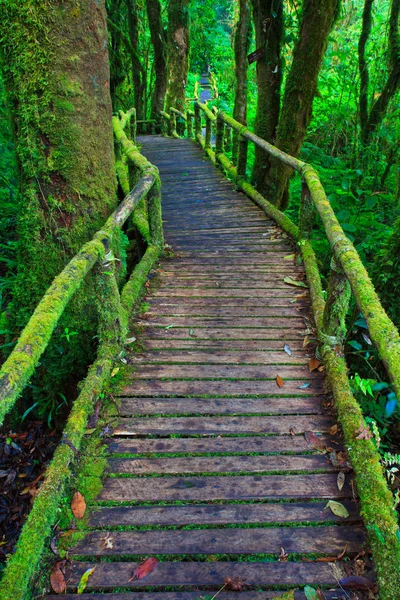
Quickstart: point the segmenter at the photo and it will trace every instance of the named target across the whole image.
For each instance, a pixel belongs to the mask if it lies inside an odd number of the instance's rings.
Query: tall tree
[[[255,123],[255,134],[271,143],[275,143],[276,131],[278,125],[280,106],[280,94],[282,78],[281,51],[281,46],[284,27],[283,22],[283,0],[252,0],[253,14],[256,42],[256,47],[262,51],[262,56],[257,62],[257,86],[258,90],[256,118]],[[270,160],[263,150],[256,146],[253,180],[260,193],[267,194],[270,188],[269,180]]]
[[[400,6],[400,0],[392,0],[390,10],[388,44],[387,52],[388,58],[388,73],[386,81],[381,92],[375,101],[369,107],[369,73],[366,55],[366,47],[371,32],[372,22],[372,14],[373,0],[365,0],[362,19],[362,29],[358,45],[358,55],[360,78],[360,86],[359,109],[360,121],[362,140],[364,144],[368,144],[373,134],[384,118],[390,102],[400,86],[400,35],[399,28]]]
[[[23,327],[53,278],[102,224],[116,204],[116,195],[109,81],[108,39],[104,1],[78,0],[40,2],[36,0],[0,0],[2,15],[0,22],[0,39],[2,66],[14,126],[15,144],[19,168],[18,273],[13,292],[11,315],[14,332]],[[91,306],[89,282],[75,298],[61,325],[81,334],[70,338],[70,344],[62,337],[63,329],[58,328],[54,353],[58,356],[57,368],[71,374],[71,364],[78,364],[77,375],[82,376],[86,361],[90,360],[96,317]],[[48,354],[41,362],[41,372],[50,370]]]
[[[166,52],[167,36],[162,22],[161,5],[159,0],[146,0],[147,12],[150,31],[154,52],[155,85],[152,99],[151,110],[151,118],[159,120],[159,113],[163,110],[167,85],[167,73]]]
[[[139,55],[139,9],[137,0],[126,0],[128,12],[128,28],[130,48],[131,64],[132,70],[131,70],[134,92],[136,113],[138,119],[145,119],[145,103],[146,81],[146,70]]]
[[[167,112],[172,106],[180,110],[185,111],[185,97],[189,66],[189,52],[190,48],[189,25],[189,4],[190,0],[170,0],[168,7],[168,54],[167,65],[168,79],[167,84],[166,107]]]
[[[276,134],[276,146],[285,152],[294,156],[298,155],[311,119],[313,100],[317,91],[318,77],[327,44],[328,36],[339,12],[340,0],[304,0],[303,4],[299,35],[294,49],[292,65],[287,77],[279,122]],[[277,161],[272,161],[272,166],[270,170],[270,188],[268,192],[268,198],[282,209],[286,208],[288,203],[288,183],[292,172],[290,168]]]
[[[248,0],[238,0],[238,19],[236,25],[234,40],[235,70],[235,80],[236,80],[233,116],[236,120],[243,124],[247,124],[247,91],[248,75],[247,56],[249,51],[251,31],[251,17]],[[237,140],[235,135],[234,144],[234,155],[237,151]]]

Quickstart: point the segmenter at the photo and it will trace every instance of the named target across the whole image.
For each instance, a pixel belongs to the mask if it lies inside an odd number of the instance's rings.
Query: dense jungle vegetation
[[[161,110],[189,108],[185,98],[195,98],[202,73],[211,74],[219,94],[208,103],[227,112],[268,141],[315,166],[342,227],[358,251],[373,280],[385,309],[396,325],[400,327],[400,65],[399,0],[117,0],[106,0],[107,22],[102,23],[95,43],[88,39],[91,15],[88,2],[65,2],[65,31],[54,21],[53,2],[0,0],[3,17],[0,26],[1,68],[0,91],[0,345],[2,360],[8,355],[36,305],[54,277],[92,234],[98,230],[118,202],[111,140],[111,113],[135,107],[138,121],[154,119],[159,130]],[[72,303],[60,322],[38,370],[10,423],[17,429],[33,418],[44,420],[51,429],[61,426],[95,352],[95,316],[90,302],[92,282],[87,281],[81,294]],[[400,405],[368,335],[365,321],[354,304],[349,312],[345,348],[353,390],[377,436],[381,438],[380,451],[389,466],[400,464]],[[257,152],[250,155],[248,174],[258,189],[277,206],[298,218],[301,181]],[[321,225],[316,221],[311,238],[324,275],[328,273],[330,257],[329,246]],[[133,262],[141,248],[126,237],[120,242]],[[59,55],[49,39],[68,36],[71,44]],[[249,66],[246,56],[260,48],[261,58]],[[35,37],[38,31],[46,41],[37,45]],[[117,268],[122,281],[126,264]]]

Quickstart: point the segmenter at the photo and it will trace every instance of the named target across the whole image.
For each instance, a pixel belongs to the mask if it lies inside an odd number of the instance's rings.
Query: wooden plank
[[[154,292],[155,297],[166,296],[170,297],[183,296],[187,296],[219,298],[247,298],[249,295],[249,289],[241,288],[221,289],[217,288],[209,289],[200,288],[195,289],[191,288],[166,288],[164,287]],[[281,297],[287,298],[287,304],[295,295],[292,286],[287,286],[287,288],[279,288],[255,289],[251,290],[251,296],[254,297],[268,298]]]
[[[221,476],[212,476],[137,478],[106,478],[103,489],[99,496],[99,501],[196,501],[268,499],[272,500],[283,499],[331,499],[352,498],[353,494],[352,488],[349,484],[351,478],[347,477],[346,482],[342,490],[337,489],[337,474],[313,474],[309,475]]]
[[[234,317],[271,317],[280,318],[284,317],[299,318],[301,308],[308,313],[308,306],[294,307],[295,305],[275,307],[268,307],[260,308],[249,306],[237,307],[206,306],[194,306],[182,304],[162,304],[160,305],[152,305],[150,311],[146,314],[146,318],[159,318],[159,316],[165,316],[169,315],[178,316],[183,316],[187,315],[192,316],[223,317],[225,318]]]
[[[262,435],[249,437],[223,437],[191,438],[123,439],[115,437],[108,441],[109,451],[113,453],[130,454],[136,454],[155,453],[159,454],[168,453],[259,453],[295,453],[315,451],[313,447],[308,444],[303,436],[297,435],[273,435],[267,436]],[[342,450],[342,444],[327,434],[322,434],[318,436],[324,446]]]
[[[103,594],[84,594],[80,595],[72,594],[62,594],[62,600],[201,600],[201,599],[210,600],[212,595],[216,592],[209,593],[199,590],[198,591],[184,592],[136,592],[133,599],[131,593],[115,593],[107,594],[106,598]],[[253,592],[241,592],[239,599],[237,592],[218,593],[218,600],[269,600],[279,597],[285,593],[284,591],[276,591]],[[324,590],[324,594],[325,600],[348,600],[344,593],[341,597],[340,592],[330,592]],[[296,591],[294,596],[295,600],[305,600],[305,595],[300,591]],[[61,596],[55,595],[47,595],[46,600],[59,600]]]
[[[171,326],[176,327],[229,327],[258,328],[256,329],[271,328],[300,329],[305,328],[304,317],[255,317],[251,316],[245,317],[203,317],[183,316],[183,317],[171,315],[164,317],[149,314],[145,318],[139,320],[139,324],[143,326],[160,327],[167,327]],[[176,292],[175,288],[170,291]],[[187,291],[186,287],[181,289]]]
[[[279,351],[264,351],[234,352],[202,349],[194,351],[175,350],[165,351],[158,351],[148,352],[141,354],[129,354],[129,360],[132,364],[141,363],[182,363],[213,364],[217,365],[230,364],[247,364],[270,365],[293,364],[308,364],[309,359],[304,349],[291,349],[292,354],[289,356],[282,347]]]
[[[273,350],[278,350],[282,348],[282,340],[274,340],[230,339],[226,340],[220,339],[199,339],[197,335],[193,337],[189,335],[187,339],[171,339],[167,336],[161,335],[153,339],[141,339],[141,343],[146,350],[185,350],[189,351],[196,350],[201,350],[220,351],[224,350],[228,351],[256,351],[269,352]],[[296,340],[290,340],[290,346],[293,351],[300,351],[303,347],[303,337],[300,337]]]
[[[322,383],[316,380],[307,388],[301,388],[304,383],[304,379],[292,380],[286,380],[283,387],[279,388],[275,381],[267,380],[238,380],[234,381],[222,380],[193,380],[189,381],[175,380],[143,380],[137,379],[130,385],[125,386],[122,391],[122,396],[203,396],[201,395],[227,397],[225,396],[258,395],[287,396],[292,395],[303,396],[318,395],[322,394]]]
[[[122,418],[114,431],[114,435],[123,435],[150,434],[167,435],[176,433],[188,435],[193,434],[248,434],[263,433],[284,435],[292,433],[301,434],[308,430],[321,433],[327,432],[332,425],[332,418],[316,415],[302,416],[292,415],[294,416],[243,417],[245,416],[230,417],[226,416],[220,417],[172,417]]]
[[[77,544],[70,555],[94,556],[143,555],[150,555],[171,553],[175,555],[188,554],[237,554],[241,555],[260,554],[278,554],[283,546],[287,554],[298,553],[319,553],[334,556],[343,551],[346,546],[348,554],[361,552],[364,537],[362,529],[355,525],[350,526],[329,526],[316,529],[312,527],[297,527],[294,535],[293,528],[243,528],[173,531],[116,531],[111,534],[113,548],[109,549],[105,548],[103,531],[88,533],[82,541]]]
[[[219,280],[217,279],[213,280],[199,279],[195,278],[191,279],[180,278],[176,277],[168,281],[162,280],[162,284],[164,288],[183,288],[206,289],[215,289],[216,287],[222,289],[238,289],[245,288],[247,291],[257,289],[275,289],[282,288],[286,289],[286,284],[282,281],[276,280],[276,277],[271,277],[269,281],[266,279],[262,281],[251,280],[247,281],[244,279]]]
[[[187,297],[183,296],[170,298],[167,296],[161,296],[159,297],[148,297],[147,300],[150,304],[151,310],[155,310],[155,307],[182,306],[186,305],[188,310],[196,309],[197,307],[210,308],[216,307],[221,309],[230,307],[239,308],[246,310],[255,307],[262,310],[263,308],[272,309],[275,307],[287,307],[291,300],[287,296],[283,297],[272,297],[267,299],[263,298],[234,298],[230,297],[226,298],[204,297],[206,298]],[[297,308],[298,307],[309,306],[308,299],[300,294],[293,296],[294,302],[289,305]]]
[[[322,410],[319,401],[314,398],[286,398],[248,399],[192,398],[188,399],[182,398],[166,398],[156,399],[134,398],[121,398],[120,416],[166,414],[242,414],[252,414],[271,413],[282,414],[321,414]]]
[[[107,472],[114,474],[146,475],[151,474],[172,474],[176,475],[185,474],[218,473],[239,473],[294,472],[321,470],[327,472],[337,472],[326,455],[313,455],[295,456],[276,455],[272,456],[238,456],[162,458],[109,458]]]
[[[294,379],[301,379],[311,383],[322,378],[322,374],[317,371],[309,372],[308,366],[286,365],[221,365],[205,364],[201,365],[149,364],[136,364],[131,372],[127,373],[127,379],[156,379],[175,378],[182,379],[186,378],[195,379],[268,379],[275,380],[278,374],[284,381]]]
[[[296,585],[336,585],[337,581],[346,576],[345,564],[339,562],[334,565],[325,563],[263,562],[259,563],[247,562],[230,563],[226,562],[199,563],[187,562],[160,562],[155,570],[143,579],[130,581],[133,573],[140,563],[128,562],[104,562],[96,563],[82,562],[76,564],[68,580],[68,589],[76,587],[82,576],[87,570],[96,566],[88,582],[88,590],[105,589],[120,587],[137,588],[151,586],[157,587],[174,586],[208,586],[217,589],[221,588],[226,577],[237,577],[245,581],[245,587],[251,586]]]
[[[265,328],[261,329],[253,328],[215,328],[211,327],[205,328],[171,328],[167,330],[163,328],[142,327],[141,336],[145,339],[192,339],[192,341],[201,340],[221,340],[264,340],[266,349],[274,347],[268,343],[268,340],[278,340],[281,348],[282,343],[294,341],[301,342],[304,340],[304,330],[279,329]]]
[[[207,525],[217,525],[254,523],[293,523],[304,522],[317,524],[329,521],[344,522],[348,523],[361,520],[355,500],[342,502],[350,515],[345,519],[335,515],[326,509],[326,503],[274,503],[252,504],[200,505],[144,506],[132,507],[128,506],[112,507],[101,507],[90,513],[89,520],[89,526],[96,528],[126,526],[147,526],[152,525],[167,526],[181,525],[179,526],[200,524]]]

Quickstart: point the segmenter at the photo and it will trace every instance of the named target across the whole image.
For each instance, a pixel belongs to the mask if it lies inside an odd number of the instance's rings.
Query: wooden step
[[[183,501],[245,500],[312,499],[331,499],[352,498],[353,490],[348,476],[342,491],[337,488],[337,474],[328,474],[296,475],[214,476],[135,478],[107,478],[104,487],[99,496],[101,501],[134,501],[138,502]]]
[[[100,507],[91,513],[89,519],[89,526],[96,528],[106,528],[124,526],[155,526],[216,525],[259,523],[308,523],[319,524],[330,521],[350,523],[361,519],[355,502],[344,500],[343,504],[349,513],[349,517],[345,519],[332,513],[326,509],[326,503],[315,502],[303,503],[228,504],[216,505],[208,504],[198,505],[156,506],[140,506]]]
[[[292,415],[290,416],[239,416],[231,417],[227,416],[209,417],[170,417],[122,418],[114,431],[115,435],[131,435],[144,434],[161,435],[182,434],[186,435],[201,434],[254,434],[258,433],[277,434],[302,434],[306,431],[310,431],[322,433],[328,431],[332,423],[332,418],[316,415],[302,416]]]

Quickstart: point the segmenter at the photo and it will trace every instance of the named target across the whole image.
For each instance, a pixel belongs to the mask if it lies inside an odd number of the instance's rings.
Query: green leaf
[[[347,510],[344,505],[336,501],[330,500],[325,507],[330,509],[332,513],[339,517],[346,518],[349,516],[349,512]]]
[[[298,287],[306,288],[308,287],[304,282],[296,280],[289,276],[285,277],[284,276],[284,281],[286,284]]]
[[[372,209],[377,203],[378,199],[376,196],[369,196],[366,200],[366,206],[368,209]]]
[[[285,593],[285,594],[272,598],[272,600],[295,600],[295,590],[290,590],[290,591]]]
[[[79,582],[77,592],[78,594],[82,594],[86,588],[87,586],[88,580],[94,571],[96,567],[87,570],[82,576]]]
[[[342,229],[345,231],[352,232],[356,232],[357,230],[357,229],[353,224],[349,223],[341,223]]]
[[[22,414],[21,422],[24,421],[24,420],[27,416],[38,404],[38,402],[35,403],[25,411],[23,415]]]
[[[308,585],[304,587],[304,594],[307,600],[319,600],[319,598],[316,590],[312,587]]]
[[[347,342],[349,343],[348,344],[356,350],[358,351],[362,350],[362,345],[358,342],[355,340],[351,340]]]

